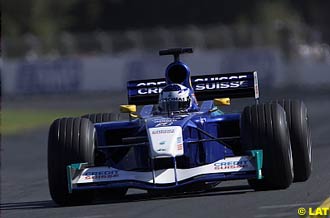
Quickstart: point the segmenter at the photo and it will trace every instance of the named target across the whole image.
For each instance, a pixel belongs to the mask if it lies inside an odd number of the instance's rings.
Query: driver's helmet
[[[167,86],[161,91],[159,98],[159,108],[160,112],[188,112],[191,107],[192,107],[192,103],[191,90],[188,88],[180,84],[171,84]]]

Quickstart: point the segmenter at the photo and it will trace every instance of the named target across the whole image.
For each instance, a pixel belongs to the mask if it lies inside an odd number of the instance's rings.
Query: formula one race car
[[[79,204],[90,202],[93,198],[95,189],[114,197],[124,197],[129,187],[147,190],[151,194],[202,190],[216,186],[220,181],[246,179],[254,190],[286,189],[293,183],[308,180],[311,172],[311,138],[306,107],[302,101],[294,100],[273,101],[269,103],[259,103],[259,97],[257,72],[248,72],[194,76],[190,76],[190,68],[178,59],[181,53],[192,53],[192,48],[177,48],[160,51],[160,55],[174,55],[174,60],[166,69],[165,78],[147,80],[131,81],[127,82],[128,96],[128,105],[121,105],[120,111],[128,114],[129,119],[117,121],[111,113],[89,114],[79,118],[63,118],[55,120],[50,127],[48,146],[48,178],[51,197],[59,205]],[[241,113],[224,113],[219,107],[230,104],[230,98],[242,98],[245,97],[254,97],[256,102],[251,106],[246,106]],[[138,113],[136,109],[136,105],[141,105]]]

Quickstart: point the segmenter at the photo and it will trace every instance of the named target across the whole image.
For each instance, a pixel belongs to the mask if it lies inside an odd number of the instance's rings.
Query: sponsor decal
[[[138,89],[138,94],[142,95],[151,94],[158,94],[162,91],[162,87],[159,87],[160,86],[165,86],[166,84],[166,82],[165,81],[161,81],[159,82],[148,82],[146,83],[142,82],[137,84],[137,87],[143,87],[140,89]],[[152,87],[149,86],[156,86],[158,87]],[[147,88],[149,87],[150,87],[151,88]]]
[[[99,179],[107,179],[120,176],[117,170],[112,170],[110,171],[87,171],[81,176],[83,176],[85,180],[89,180],[94,179],[92,180]]]
[[[171,102],[175,101],[184,102],[189,100],[189,98],[187,97],[185,98],[181,97],[183,98],[175,97],[171,97],[169,96],[166,98],[161,99],[162,102]]]
[[[211,90],[221,89],[234,88],[244,87],[248,86],[247,81],[230,81],[220,82],[223,80],[228,80],[243,79],[247,78],[247,75],[240,75],[240,76],[220,77],[216,77],[200,79],[196,79],[195,82],[207,82],[205,83],[201,83],[196,85],[195,89],[196,91]]]
[[[153,135],[160,134],[170,134],[174,133],[174,129],[168,129],[164,130],[163,129],[159,130],[153,130],[152,133]]]
[[[194,89],[197,91],[210,90],[225,89],[232,88],[247,87],[248,85],[247,81],[234,81],[237,80],[248,79],[248,75],[240,75],[236,76],[221,76],[207,77],[194,79],[194,83],[198,82],[199,84],[195,85]],[[166,83],[165,81],[159,81],[157,82],[143,82],[139,83],[136,85],[139,89],[137,91],[139,95],[158,94],[161,92]]]
[[[218,77],[220,76],[212,77],[208,77],[195,79],[194,82],[202,82],[200,81],[209,82],[220,81],[225,80],[229,80],[242,79],[247,78],[247,75],[241,75],[237,76],[232,76],[226,77],[228,76],[224,76]]]
[[[179,151],[183,150],[183,144],[182,137],[177,137],[177,150]]]
[[[166,126],[171,126],[174,122],[179,121],[183,119],[189,115],[179,115],[181,116],[177,116],[169,118],[163,117],[165,118],[157,118],[150,120],[157,125],[154,127]]]
[[[163,123],[159,123],[154,127],[168,126],[170,126],[174,123],[172,122],[164,122]]]
[[[162,152],[167,150],[164,148],[160,148],[156,150],[158,151],[156,152]]]
[[[217,170],[230,169],[234,169],[248,167],[248,162],[250,161],[244,160],[242,161],[236,161],[220,162],[214,163],[214,169]]]
[[[181,119],[183,118],[179,117],[175,117],[173,118],[156,118],[152,120],[152,122],[157,123],[169,123],[173,122],[172,123]]]

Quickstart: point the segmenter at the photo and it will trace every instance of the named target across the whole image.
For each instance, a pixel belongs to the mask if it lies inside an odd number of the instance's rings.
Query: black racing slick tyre
[[[307,108],[303,102],[299,100],[292,100],[287,99],[283,100],[277,101],[284,109],[286,113],[287,121],[289,128],[292,148],[294,168],[294,182],[302,182],[307,180],[310,176],[312,169],[312,151],[311,130],[309,125]]]
[[[104,122],[117,121],[118,119],[118,115],[111,113],[97,113],[95,114],[87,114],[82,116],[82,118],[86,118],[90,120],[93,123],[99,123]]]
[[[91,121],[84,118],[61,118],[63,119],[58,119],[53,122],[50,127],[48,141],[48,177],[50,194],[54,202],[62,206],[69,205],[73,205],[90,203],[93,199],[93,191],[82,191],[69,193],[68,186],[67,173],[66,169],[68,165],[75,163],[83,163],[94,164],[95,136],[95,130]]]
[[[287,125],[285,112],[279,104],[273,103],[268,104],[262,104],[244,107],[241,117],[241,135],[242,145],[244,150],[259,149],[263,149],[263,164],[262,169],[263,179],[252,179],[248,181],[251,187],[256,190],[272,190],[288,188],[292,183],[294,174],[293,171],[293,162],[288,125]]]

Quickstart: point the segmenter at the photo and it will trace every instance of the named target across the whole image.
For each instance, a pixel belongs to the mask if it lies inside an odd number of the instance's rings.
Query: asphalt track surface
[[[313,141],[313,170],[311,178],[306,182],[293,184],[287,190],[257,192],[253,191],[244,180],[223,182],[214,189],[206,192],[173,195],[165,197],[150,197],[145,191],[135,190],[130,190],[127,197],[123,200],[119,201],[100,199],[90,205],[67,207],[58,207],[51,200],[48,189],[46,156],[48,127],[33,130],[20,134],[4,137],[2,141],[1,162],[2,160],[1,173],[2,178],[1,185],[1,217],[10,218],[22,218],[26,217],[33,218],[58,217],[85,218],[104,218],[108,217],[121,218],[128,217],[135,218],[139,217],[152,218],[185,217],[189,218],[200,217],[253,217],[257,218],[270,217],[298,217],[297,212],[298,207],[316,207],[330,196],[330,119],[329,115],[330,107],[330,94],[324,93],[320,96],[306,93],[292,94],[282,93],[284,97],[292,96],[299,97],[304,100],[309,110]],[[79,102],[69,101],[76,103],[79,107]]]

